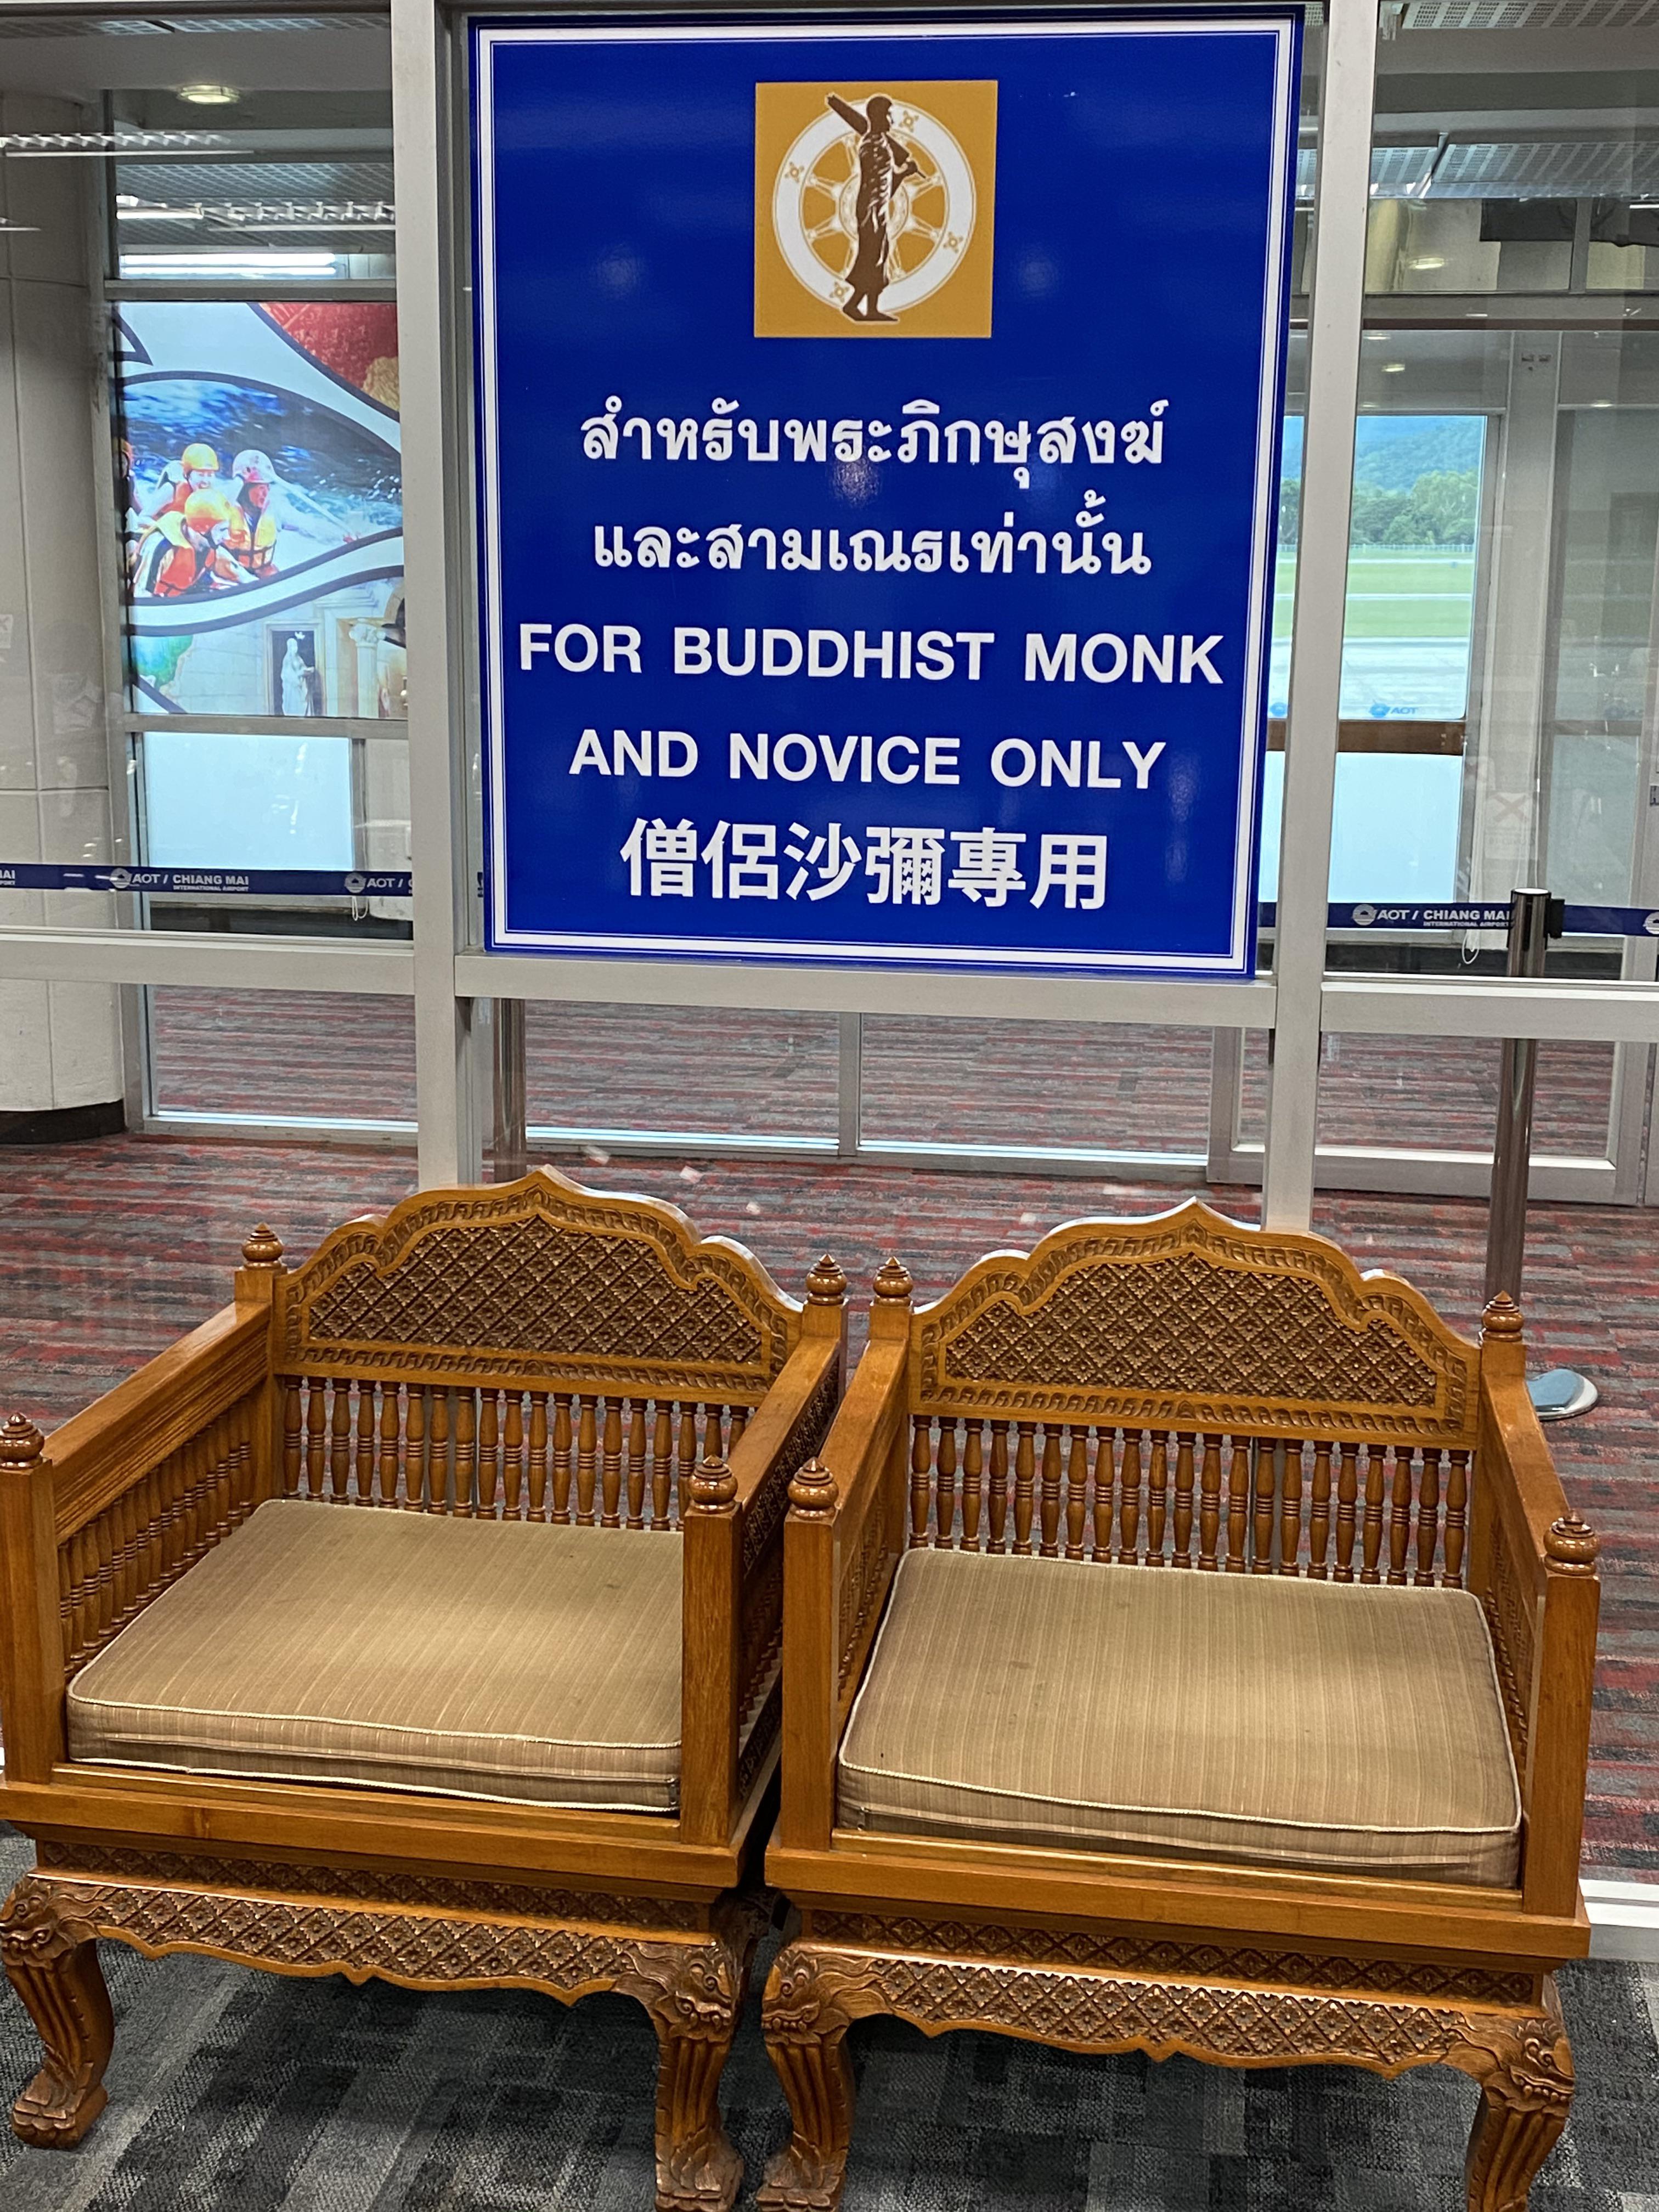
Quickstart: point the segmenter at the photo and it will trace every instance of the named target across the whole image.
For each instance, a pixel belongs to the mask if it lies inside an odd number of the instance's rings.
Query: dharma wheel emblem
[[[796,137],[778,167],[771,217],[778,246],[792,274],[808,292],[857,323],[891,323],[937,292],[960,268],[975,230],[976,197],[973,169],[958,140],[942,122],[922,108],[877,93],[859,103],[830,93],[825,111]]]

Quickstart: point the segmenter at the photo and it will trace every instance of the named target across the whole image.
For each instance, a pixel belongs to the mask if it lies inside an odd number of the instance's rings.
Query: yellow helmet
[[[198,490],[191,494],[183,507],[184,522],[192,529],[204,532],[229,520],[230,510],[225,500],[215,491]]]
[[[209,470],[216,473],[219,466],[218,458],[214,449],[204,441],[194,441],[185,447],[181,455],[181,465],[185,471]]]

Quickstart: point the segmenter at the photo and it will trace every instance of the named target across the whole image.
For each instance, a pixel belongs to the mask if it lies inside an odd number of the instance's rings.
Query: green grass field
[[[1465,639],[1469,635],[1475,562],[1469,553],[1425,554],[1416,550],[1368,547],[1357,550],[1350,559],[1346,634],[1351,639]],[[1281,639],[1290,635],[1296,556],[1292,550],[1279,553],[1275,588],[1274,635]]]

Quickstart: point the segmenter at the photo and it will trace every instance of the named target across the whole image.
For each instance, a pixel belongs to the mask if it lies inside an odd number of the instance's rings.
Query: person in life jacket
[[[293,483],[278,477],[270,456],[260,449],[244,449],[233,459],[230,473],[237,486],[235,498],[251,532],[252,572],[263,577],[276,568],[278,532],[290,532],[330,548],[352,540],[320,502]]]
[[[134,585],[135,595],[167,599],[204,588],[214,592],[237,588],[252,580],[248,568],[238,556],[238,540],[246,540],[246,524],[231,502],[216,491],[191,492],[181,509],[164,512],[141,547]]]
[[[177,463],[168,463],[144,507],[142,519],[148,523],[157,522],[164,514],[181,511],[191,494],[214,490],[219,471],[218,455],[211,446],[199,440],[185,445]]]

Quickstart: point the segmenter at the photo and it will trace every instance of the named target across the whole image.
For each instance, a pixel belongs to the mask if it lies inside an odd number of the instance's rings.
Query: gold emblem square
[[[992,335],[997,86],[996,81],[831,81],[756,84],[754,232],[754,335],[779,337],[988,337]],[[780,235],[777,209],[802,207],[800,164],[785,175],[793,151],[813,126],[835,117],[830,94],[863,116],[872,97],[892,103],[891,126],[900,143],[919,144],[922,178],[944,175],[922,142],[948,139],[946,171],[972,178],[972,228],[944,220],[953,211],[948,183],[930,184],[914,197],[915,225],[898,241],[879,306],[893,320],[849,320],[842,299],[822,295],[855,256],[855,234],[833,226],[815,246],[805,233],[820,222],[836,223],[836,195],[814,183],[805,191],[805,215],[791,214],[796,260],[811,252],[829,275],[816,290],[797,271]],[[848,125],[845,138],[806,169],[811,175],[854,182]],[[902,285],[934,279],[926,296],[903,305]]]

